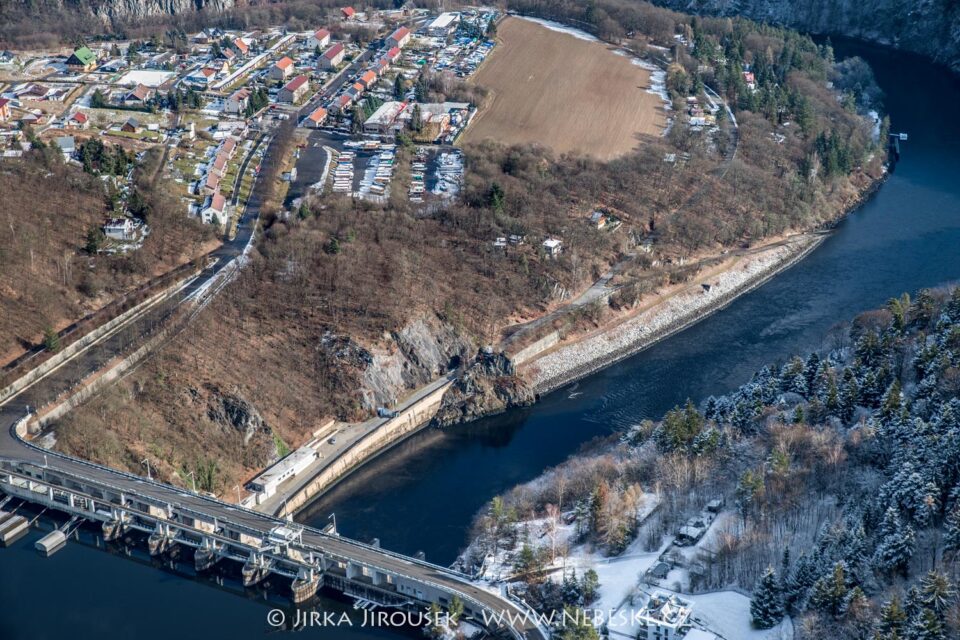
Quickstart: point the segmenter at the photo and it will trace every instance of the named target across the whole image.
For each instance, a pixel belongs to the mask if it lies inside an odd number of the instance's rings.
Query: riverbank
[[[660,295],[597,329],[555,342],[536,355],[527,359],[517,370],[538,396],[585,377],[649,347],[685,329],[722,309],[739,297],[756,289],[802,260],[823,242],[838,223],[862,206],[881,186],[889,174],[885,172],[880,178],[871,181],[830,225],[828,229],[799,234],[729,261],[725,268],[697,276],[681,290]]]

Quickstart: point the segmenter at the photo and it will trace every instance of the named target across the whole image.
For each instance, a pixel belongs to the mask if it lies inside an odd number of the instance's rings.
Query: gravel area
[[[523,367],[523,373],[537,393],[545,393],[633,354],[687,327],[726,305],[735,298],[761,285],[777,273],[787,268],[804,257],[822,241],[823,236],[803,236],[792,242],[740,260],[730,269],[706,280],[711,289],[707,290],[698,283],[663,300],[651,308],[607,329],[552,349]]]

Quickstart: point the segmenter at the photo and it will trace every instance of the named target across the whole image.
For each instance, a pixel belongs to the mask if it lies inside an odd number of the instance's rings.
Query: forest
[[[648,550],[667,549],[673,532],[710,500],[721,496],[731,517],[717,520],[711,544],[702,546],[690,567],[690,592],[735,588],[753,590],[753,625],[766,629],[791,614],[799,638],[942,640],[960,635],[960,608],[956,588],[960,571],[960,287],[920,291],[914,299],[905,294],[834,329],[822,350],[764,367],[746,384],[729,394],[674,408],[659,421],[644,421],[498,498],[475,519],[473,553],[480,556],[492,546],[517,545],[517,524],[537,518],[566,518],[576,522],[576,543],[616,556],[635,540]],[[516,570],[529,576],[527,587],[541,606],[558,606],[538,572],[530,572],[531,561],[542,568],[549,558],[526,550],[518,555]],[[638,506],[653,493],[660,507],[638,518]]]

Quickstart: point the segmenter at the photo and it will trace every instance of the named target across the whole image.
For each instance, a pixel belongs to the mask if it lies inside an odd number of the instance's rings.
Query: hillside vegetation
[[[141,214],[153,230],[141,250],[125,255],[93,255],[88,250],[88,235],[103,223],[118,201],[119,191],[103,180],[97,171],[86,172],[62,162],[59,150],[45,149],[30,152],[21,160],[5,161],[0,168],[0,191],[3,195],[0,232],[0,364],[42,342],[45,331],[58,330],[169,268],[192,257],[212,235],[183,217],[179,202],[168,200],[161,189],[153,189],[147,179],[136,181],[144,203]],[[141,173],[152,177],[155,158],[150,157]]]

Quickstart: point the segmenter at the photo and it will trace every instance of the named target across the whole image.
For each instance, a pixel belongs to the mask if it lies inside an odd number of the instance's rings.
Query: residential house
[[[274,80],[282,81],[286,81],[295,69],[293,61],[291,58],[285,56],[274,64],[268,73],[268,77]]]
[[[75,139],[71,136],[66,136],[62,137],[58,137],[54,140],[63,154],[65,162],[66,161],[71,159],[76,151]]]
[[[331,108],[335,113],[339,112],[341,113],[350,105],[352,101],[349,95],[345,94],[342,94],[332,103]]]
[[[12,51],[8,50],[0,51],[0,65],[12,65],[18,63],[19,59],[16,53]]]
[[[658,592],[653,594],[643,609],[637,617],[639,631],[636,637],[640,640],[677,640],[684,637],[691,627],[689,619],[692,612],[692,603],[675,595],[662,592]]]
[[[549,238],[542,243],[542,245],[545,252],[549,257],[556,257],[560,255],[562,251],[562,240]]]
[[[5,98],[0,98],[0,122],[3,122],[9,119],[11,114],[10,111],[10,100]]]
[[[323,69],[329,70],[333,69],[341,63],[345,56],[345,49],[343,43],[337,43],[324,52],[320,60],[320,68]]]
[[[344,20],[353,20],[356,16],[356,11],[352,6],[348,6],[341,9],[341,14]]]
[[[391,63],[395,63],[401,54],[401,50],[398,46],[394,46],[387,51],[386,57]]]
[[[412,36],[411,31],[406,27],[399,27],[387,38],[386,43],[388,46],[402,48],[408,43]]]
[[[284,102],[294,104],[300,101],[309,89],[309,84],[307,76],[301,75],[296,77],[285,85],[279,92],[277,98],[279,102]]]
[[[120,130],[123,132],[137,134],[141,132],[142,128],[139,122],[136,118],[131,117],[122,125]]]
[[[249,104],[250,90],[244,87],[237,90],[226,99],[224,106],[224,112],[234,114],[241,114],[245,112]]]
[[[750,71],[744,71],[743,74],[744,81],[749,91],[756,91],[756,82],[754,73]]]
[[[89,128],[89,117],[84,112],[78,111],[69,116],[66,122],[66,127],[83,130]]]
[[[226,154],[227,158],[232,158],[234,156],[236,149],[236,139],[231,137],[227,137],[222,143],[220,148],[220,152]]]
[[[154,93],[150,88],[142,84],[138,84],[135,88],[124,96],[123,103],[127,106],[143,106],[153,97]]]
[[[220,52],[219,59],[225,60],[228,63],[233,61],[236,59],[237,55],[233,49],[227,48],[222,48]]]
[[[88,47],[84,46],[75,50],[67,59],[66,64],[69,70],[75,72],[89,72],[95,69],[97,60],[96,56]]]
[[[226,198],[220,192],[215,192],[207,197],[200,211],[200,215],[201,221],[205,224],[215,224],[221,227],[225,226],[228,221]]]
[[[356,101],[363,94],[364,90],[364,86],[358,82],[352,85],[346,90],[346,94],[350,97],[351,101]]]
[[[245,56],[249,54],[250,50],[249,44],[241,38],[236,38],[231,42],[231,47],[237,54],[241,56]]]
[[[107,221],[102,228],[104,235],[108,238],[120,241],[126,241],[132,239],[136,228],[133,222],[130,218],[115,218]]]
[[[326,28],[321,28],[313,33],[307,40],[307,47],[310,49],[322,48],[327,46],[331,39],[331,34]]]
[[[209,171],[217,174],[220,178],[224,177],[229,159],[227,155],[221,152],[216,155],[209,168]]]
[[[213,82],[217,74],[217,70],[212,67],[203,67],[188,76],[184,79],[188,83],[203,89],[207,88],[211,82]],[[223,60],[223,64],[229,68],[229,65]]]
[[[362,84],[365,89],[369,90],[373,84],[377,81],[377,74],[373,71],[369,70],[362,74],[359,80],[359,84]]]
[[[589,217],[589,221],[592,227],[598,230],[603,229],[607,224],[607,217],[603,212],[599,211],[593,211]]]
[[[221,178],[215,171],[208,171],[200,190],[203,194],[212,195],[219,192]]]
[[[326,119],[328,114],[327,110],[323,107],[319,107],[309,115],[308,115],[304,124],[310,128],[320,128]]]

